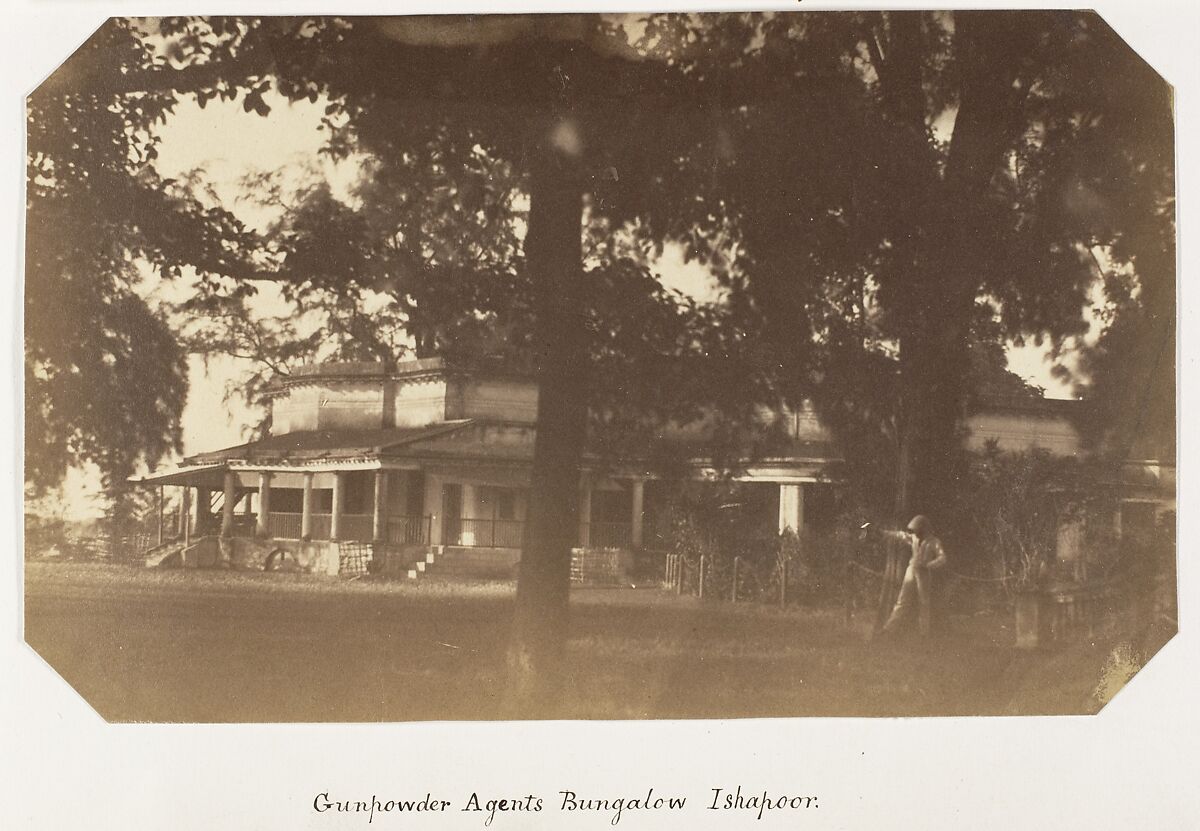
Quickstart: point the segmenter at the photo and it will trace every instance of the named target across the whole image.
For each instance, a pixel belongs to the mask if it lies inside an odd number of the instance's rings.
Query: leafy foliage
[[[180,445],[179,419],[187,391],[185,358],[164,319],[142,298],[139,262],[172,279],[190,267],[202,274],[253,275],[253,239],[229,212],[204,207],[179,183],[159,179],[151,163],[156,154],[153,128],[168,116],[175,99],[173,94],[143,90],[112,96],[103,87],[104,80],[161,63],[128,22],[114,21],[101,29],[27,100],[28,168],[25,295],[26,479],[35,493],[59,483],[70,465],[94,461],[110,483],[130,475],[139,461],[153,464]]]
[[[1001,452],[993,442],[970,467],[970,476],[955,505],[956,511],[969,521],[970,531],[961,538],[960,544],[975,551],[973,557],[963,559],[962,569],[973,567],[986,576],[1009,578],[1008,586],[1018,588],[1035,584],[1056,573],[1060,566],[1075,566],[1056,562],[1059,532],[1075,524],[1087,534],[1080,556],[1099,562],[1110,561],[1117,555],[1115,542],[1101,530],[1111,528],[1113,512],[1118,508],[1115,486],[1119,466],[1100,458],[1084,462],[1054,457],[1041,449],[1018,453]]]
[[[864,491],[879,496],[894,472],[897,514],[939,513],[964,473],[957,426],[982,380],[972,373],[971,343],[993,350],[1007,339],[1048,338],[1056,348],[1087,329],[1082,315],[1096,272],[1093,251],[1104,251],[1163,287],[1131,304],[1117,302],[1113,324],[1089,366],[1113,379],[1134,376],[1117,365],[1149,366],[1162,349],[1147,346],[1148,323],[1172,318],[1172,133],[1169,89],[1096,15],[1070,12],[883,12],[827,15],[682,16],[647,25],[646,49],[683,46],[680,60],[714,92],[706,102],[717,129],[685,151],[651,195],[666,202],[690,187],[696,194],[676,211],[659,211],[655,233],[675,233],[690,243],[695,256],[711,260],[732,249],[737,255],[722,271],[732,291],[745,293],[764,317],[758,334],[780,360],[779,386],[792,397],[811,397],[833,425]],[[1138,410],[1099,378],[1081,390],[1097,400],[1094,433]],[[1154,395],[1164,413],[1173,396],[1164,371]],[[871,459],[895,459],[893,466],[868,464]]]

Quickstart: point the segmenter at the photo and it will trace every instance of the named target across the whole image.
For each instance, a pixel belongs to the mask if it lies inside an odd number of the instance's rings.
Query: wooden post
[[[731,597],[731,602],[737,603],[738,598],[738,580],[740,560],[740,556],[735,556],[733,562]]]
[[[581,549],[588,549],[591,543],[590,539],[593,487],[591,476],[585,473],[582,478],[578,511],[579,517],[579,529],[578,542]]]
[[[698,597],[702,599],[704,595],[706,572],[707,559],[706,555],[701,555],[699,563],[698,588]]]
[[[190,546],[191,538],[191,524],[190,507],[191,487],[184,487],[182,506],[184,541],[185,547]]]
[[[844,622],[847,626],[852,622],[854,597],[853,596],[852,576],[853,570],[851,565],[852,561],[848,556],[844,565],[843,586]]]
[[[1021,649],[1035,649],[1042,645],[1043,630],[1050,628],[1043,612],[1043,597],[1040,592],[1030,591],[1017,592],[1014,601],[1016,648]]]
[[[631,546],[640,549],[643,544],[644,500],[644,481],[640,479],[634,479],[632,483],[631,500]]]
[[[160,547],[164,542],[164,498],[163,487],[161,484],[157,489],[157,543]]]
[[[788,566],[788,562],[785,558],[780,561],[780,607],[786,606],[787,594]]]
[[[187,489],[187,485],[179,485],[179,501],[175,513],[175,539],[182,539],[184,535],[184,495]]]
[[[681,555],[678,570],[676,588],[676,595],[682,595],[684,576],[684,571],[685,563]]]
[[[873,631],[877,634],[881,632],[892,611],[902,582],[904,567],[908,564],[896,545],[888,545],[886,560]]]

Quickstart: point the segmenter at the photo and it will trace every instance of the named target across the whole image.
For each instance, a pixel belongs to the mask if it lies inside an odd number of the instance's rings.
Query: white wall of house
[[[399,427],[419,427],[443,421],[448,418],[447,411],[447,383],[445,377],[435,375],[411,379],[401,379],[387,384],[391,398],[388,423],[380,426]]]
[[[1022,412],[986,412],[972,416],[967,423],[970,435],[966,445],[973,450],[982,450],[989,440],[996,440],[1000,450],[1012,452],[1026,451],[1036,447],[1061,456],[1076,456],[1082,451],[1081,440],[1073,427],[1065,417]]]
[[[447,397],[446,419],[468,418],[506,421],[533,424],[536,420],[538,396],[537,384],[533,380],[478,378],[465,378],[456,382]]]
[[[272,434],[279,435],[301,431],[349,429],[378,429],[382,424],[385,401],[383,383],[379,379],[341,380],[292,386],[272,401]]]

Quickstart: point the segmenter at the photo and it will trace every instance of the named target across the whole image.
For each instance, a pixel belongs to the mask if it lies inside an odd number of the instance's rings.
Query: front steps
[[[411,563],[407,570],[407,579],[414,580],[432,576],[452,579],[515,580],[521,553],[515,549],[445,546],[431,546],[423,558]],[[575,585],[606,586],[632,586],[628,576],[631,555],[628,551],[612,549],[572,550],[571,583]]]
[[[413,580],[428,576],[445,577],[453,579],[480,579],[509,580],[515,578],[520,551],[513,549],[464,547],[436,545],[431,546],[424,558],[412,564],[407,573],[407,577]]]

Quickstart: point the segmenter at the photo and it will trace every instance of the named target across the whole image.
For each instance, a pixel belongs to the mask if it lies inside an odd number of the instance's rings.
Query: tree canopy
[[[719,130],[677,163],[660,196],[690,210],[658,213],[671,219],[663,231],[687,237],[700,258],[738,252],[727,279],[763,314],[760,337],[781,363],[780,381],[793,396],[811,396],[829,417],[850,460],[895,459],[897,479],[874,486],[875,493],[894,489],[897,514],[938,513],[962,471],[957,431],[973,396],[984,387],[977,358],[1011,339],[1047,339],[1055,350],[1088,329],[1084,314],[1092,287],[1101,280],[1113,305],[1108,329],[1084,361],[1080,390],[1096,401],[1092,432],[1141,410],[1131,385],[1146,389],[1129,364],[1145,369],[1168,346],[1150,336],[1149,320],[1161,325],[1173,317],[1173,132],[1170,88],[1093,13],[1019,12],[817,14],[666,18],[646,35],[680,47],[694,75],[707,77],[723,97]],[[1173,372],[1164,364],[1153,382],[1163,416],[1173,398]],[[1160,417],[1160,429],[1173,433],[1173,424]],[[675,199],[690,187],[695,199]],[[754,95],[730,92],[753,85]]]
[[[119,96],[107,93],[94,82],[161,62],[127,22],[113,21],[105,25],[27,101],[28,150],[25,299],[26,480],[36,491],[57,484],[70,466],[92,461],[110,482],[129,476],[140,459],[152,464],[180,445],[179,421],[187,390],[186,363],[174,332],[148,306],[139,292],[139,262],[171,278],[190,268],[203,275],[253,276],[255,240],[228,211],[204,207],[182,183],[162,180],[154,171],[155,125],[167,117],[177,98],[171,91],[142,91]]]

